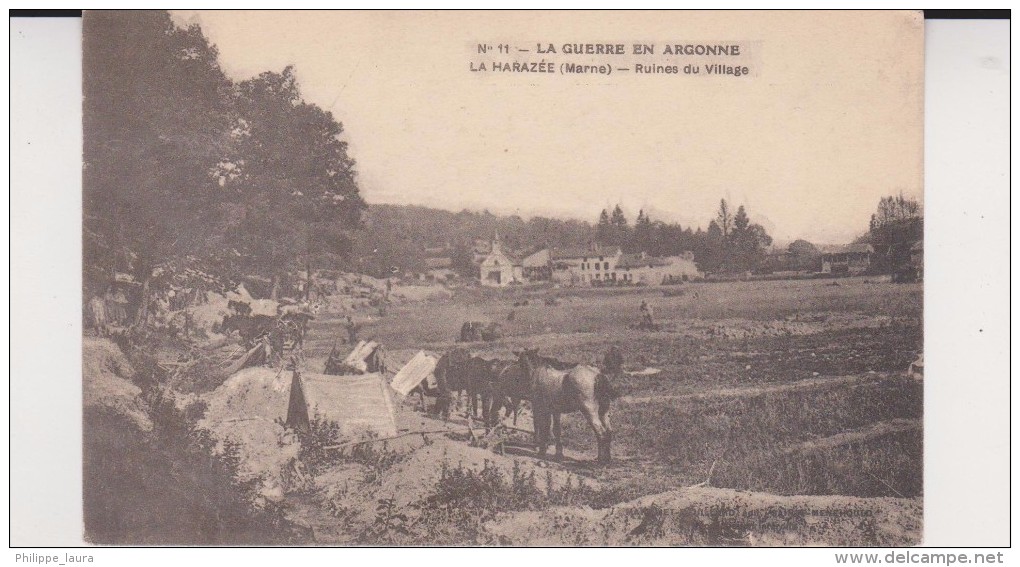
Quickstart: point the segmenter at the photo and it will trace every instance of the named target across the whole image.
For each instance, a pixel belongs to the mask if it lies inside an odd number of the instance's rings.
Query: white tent
[[[382,374],[377,373],[354,376],[337,376],[307,373],[293,376],[287,418],[288,426],[307,429],[310,420],[317,417],[338,423],[343,432],[348,435],[370,430],[381,436],[391,436],[396,434],[394,409]]]
[[[435,385],[433,372],[439,360],[423,351],[419,351],[408,363],[397,372],[392,379],[390,384],[394,391],[404,396],[408,395],[412,390],[424,380],[429,379],[430,385],[434,387]]]

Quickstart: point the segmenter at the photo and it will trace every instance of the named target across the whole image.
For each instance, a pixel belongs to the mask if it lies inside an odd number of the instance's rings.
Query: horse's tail
[[[597,376],[595,381],[594,392],[596,400],[599,404],[607,404],[619,396],[608,375],[600,372]]]

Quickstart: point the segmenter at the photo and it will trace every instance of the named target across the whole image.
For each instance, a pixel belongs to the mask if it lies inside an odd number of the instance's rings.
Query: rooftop
[[[616,267],[621,268],[656,267],[667,265],[667,261],[661,258],[638,253],[632,254],[624,254],[618,262]]]
[[[552,248],[550,251],[553,259],[570,259],[612,256],[618,255],[621,251],[618,246],[604,246],[593,250],[592,248],[584,247]]]

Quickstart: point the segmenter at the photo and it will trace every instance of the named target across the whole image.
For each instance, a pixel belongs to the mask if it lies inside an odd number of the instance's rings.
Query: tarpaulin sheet
[[[392,379],[390,385],[394,390],[402,395],[406,396],[418,385],[423,381],[431,377],[438,361],[436,358],[427,354],[423,351],[419,351]],[[432,378],[430,385],[434,385],[434,378]]]
[[[396,428],[393,404],[382,374],[374,373],[354,376],[338,376],[319,374],[302,374],[300,378],[309,418],[319,417],[339,424],[345,433],[354,434],[370,430],[381,436],[391,436],[396,434]]]

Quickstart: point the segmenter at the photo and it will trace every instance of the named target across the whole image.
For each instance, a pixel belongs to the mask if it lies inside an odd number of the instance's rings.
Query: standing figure
[[[641,328],[654,329],[654,324],[652,308],[646,300],[642,300],[640,307],[641,319]]]
[[[346,318],[345,328],[347,329],[348,335],[348,339],[350,344],[356,344],[358,340],[357,337],[357,326],[349,314]]]
[[[613,377],[617,377],[622,374],[623,360],[623,356],[620,347],[614,344],[609,349],[604,356],[602,366],[603,372],[608,376]]]

